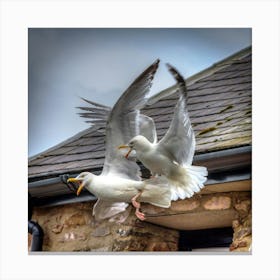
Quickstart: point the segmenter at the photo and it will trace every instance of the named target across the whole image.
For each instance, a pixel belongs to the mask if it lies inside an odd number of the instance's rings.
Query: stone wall
[[[121,251],[178,251],[178,241],[179,235],[178,231],[139,221],[135,216],[131,206],[123,213],[128,216],[124,223],[119,223],[115,221],[104,221],[100,223],[96,223],[92,215],[93,202],[86,202],[46,208],[33,208],[32,220],[38,222],[44,231],[43,251],[69,252],[72,251],[98,251],[102,252]]]
[[[251,192],[247,191],[241,192],[233,192],[206,194],[198,194],[189,199],[172,202],[170,209],[164,209],[147,204],[143,204],[142,211],[146,213],[148,222],[143,222],[137,219],[134,214],[134,208],[131,206],[122,214],[115,218],[126,220],[121,224],[117,220],[111,221],[107,220],[99,223],[95,222],[92,212],[93,202],[78,203],[52,207],[42,208],[34,208],[33,213],[32,220],[38,222],[44,231],[43,251],[69,252],[72,251],[98,251],[102,252],[121,251],[178,251],[179,230],[215,228],[219,227],[233,226],[234,232],[233,241],[229,249],[231,251],[250,251],[252,239]]]
[[[245,197],[240,197],[235,205],[235,208],[238,214],[238,218],[233,221],[232,226],[234,231],[233,240],[233,241],[230,247],[230,251],[246,252],[251,251],[252,241],[252,219],[251,202],[251,198]]]

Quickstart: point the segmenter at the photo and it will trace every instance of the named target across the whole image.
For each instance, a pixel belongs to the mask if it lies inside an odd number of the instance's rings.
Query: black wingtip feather
[[[166,65],[169,71],[173,76],[178,83],[185,83],[185,81],[183,77],[176,68],[171,65],[172,64],[166,63]]]
[[[166,65],[169,71],[177,82],[178,83],[181,90],[181,93],[187,97],[187,92],[186,83],[183,77],[176,68],[171,65],[172,64],[166,63]]]

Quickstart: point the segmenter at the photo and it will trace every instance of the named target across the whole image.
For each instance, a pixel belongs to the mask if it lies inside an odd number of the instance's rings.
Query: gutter
[[[237,148],[223,150],[194,156],[194,164],[197,165],[206,166],[209,172],[212,173],[220,172],[228,170],[239,169],[245,168],[247,166],[251,166],[252,158],[252,146],[245,146]]]

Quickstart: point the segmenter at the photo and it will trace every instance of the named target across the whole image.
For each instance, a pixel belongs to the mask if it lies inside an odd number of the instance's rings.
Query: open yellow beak
[[[125,156],[126,160],[127,159],[129,155],[132,151],[132,147],[131,149],[128,145],[122,145],[117,148],[119,149],[125,149],[123,148],[128,149],[130,150],[128,152]]]
[[[77,196],[80,194],[84,186],[84,184],[81,180],[74,178],[69,178],[67,181],[67,183],[71,182],[78,183],[79,187],[76,193]]]

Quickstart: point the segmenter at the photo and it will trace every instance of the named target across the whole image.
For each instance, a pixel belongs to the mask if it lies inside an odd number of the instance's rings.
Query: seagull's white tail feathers
[[[173,178],[169,176],[168,178],[171,186],[171,200],[175,201],[179,199],[183,199],[192,197],[195,193],[199,192],[204,186],[205,181],[206,183],[208,173],[206,167],[198,166],[193,166],[189,165],[187,166],[178,166],[178,172],[176,172],[176,177]]]
[[[139,199],[142,202],[146,202],[156,206],[165,208],[169,208],[171,204],[171,192],[170,187],[168,182],[169,181],[164,178],[158,178],[160,177],[156,178],[149,179],[143,182],[145,184],[141,195]]]

